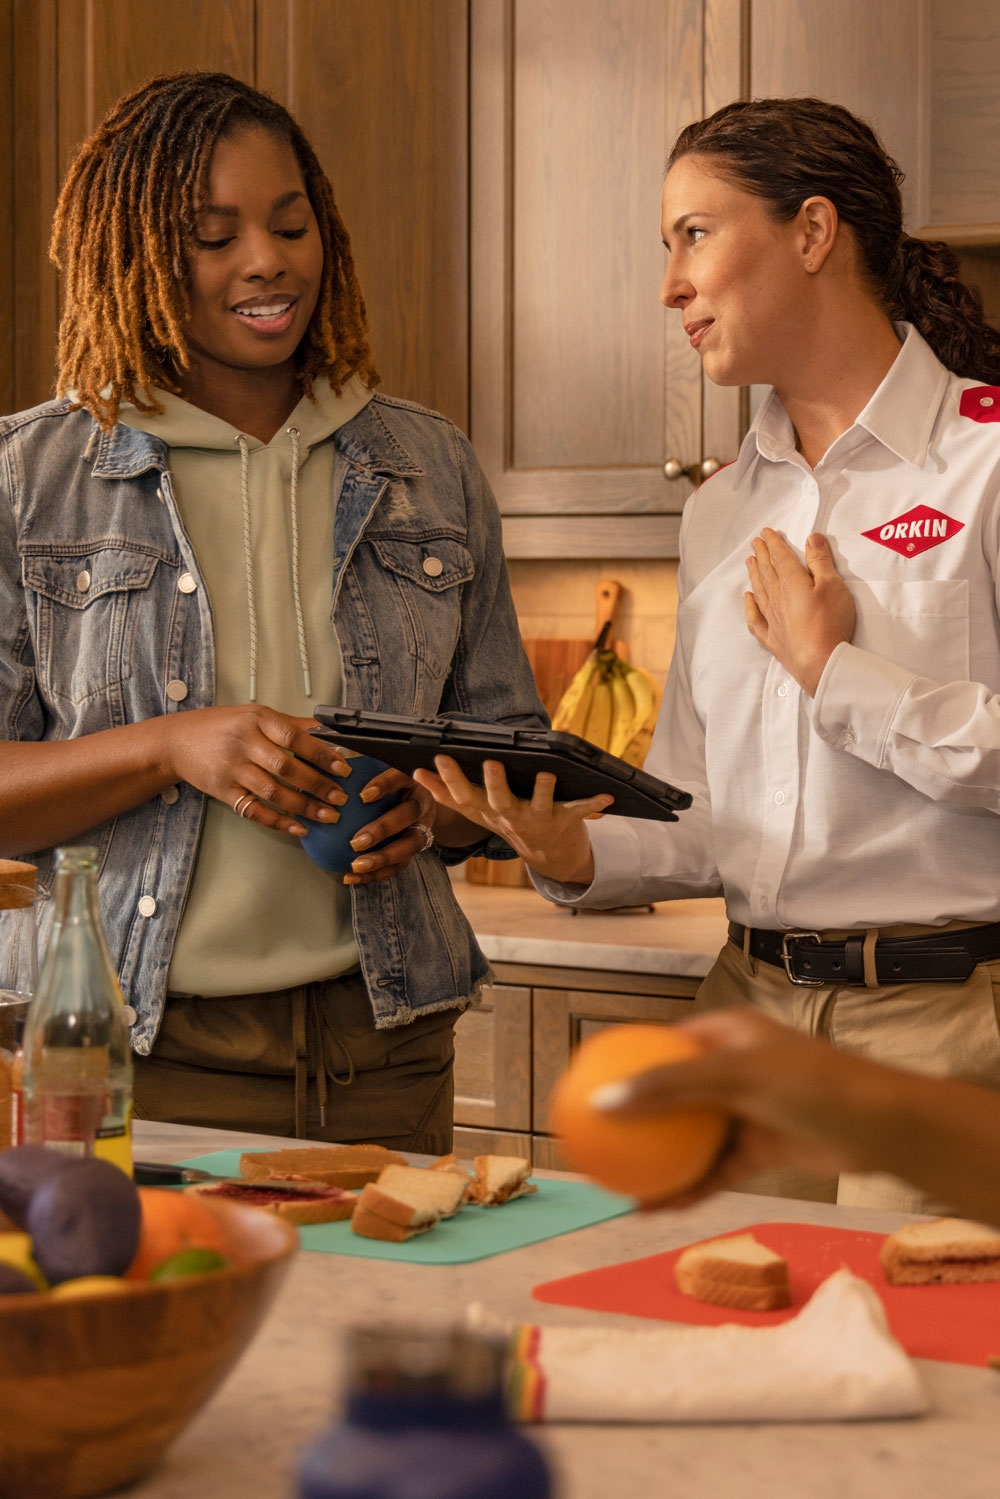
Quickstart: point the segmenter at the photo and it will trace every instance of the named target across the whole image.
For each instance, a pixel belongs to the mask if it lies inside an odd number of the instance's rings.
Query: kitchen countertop
[[[898,1227],[908,1215],[722,1192],[702,1204],[670,1214],[633,1214],[486,1260],[455,1266],[415,1266],[300,1251],[257,1337],[227,1381],[145,1480],[122,1493],[145,1499],[292,1499],[295,1456],[319,1434],[335,1413],[339,1382],[339,1336],[344,1326],[368,1319],[401,1319],[414,1312],[452,1318],[473,1300],[506,1319],[568,1325],[604,1320],[596,1313],[533,1302],[531,1287],[556,1277],[661,1251],[768,1219],[883,1231]],[[557,1499],[653,1499],[864,1499],[993,1499],[997,1490],[1000,1377],[990,1369],[919,1360],[932,1409],[919,1419],[846,1423],[626,1426],[568,1425],[531,1429],[550,1457],[558,1478]],[[244,1136],[136,1121],[136,1157],[175,1161],[223,1148],[275,1147],[274,1137]],[[640,1319],[607,1317],[610,1326],[649,1326]]]
[[[574,912],[544,899],[532,888],[471,884],[459,876],[453,883],[454,892],[488,960],[637,973],[704,977],[728,937],[724,903],[721,899],[701,899],[664,902],[628,913]]]

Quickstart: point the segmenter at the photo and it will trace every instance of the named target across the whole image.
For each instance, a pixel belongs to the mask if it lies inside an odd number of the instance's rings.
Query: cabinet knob
[[[667,458],[663,466],[664,477],[668,481],[673,482],[683,477],[688,478],[692,484],[697,485],[711,477],[720,470],[723,465],[717,458],[710,456],[699,462],[686,466],[676,457]]]

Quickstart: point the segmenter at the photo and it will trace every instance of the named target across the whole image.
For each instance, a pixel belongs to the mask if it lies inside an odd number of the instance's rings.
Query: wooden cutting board
[[[877,1257],[885,1234],[778,1222],[752,1225],[732,1232],[748,1232],[788,1260],[792,1295],[792,1307],[772,1312],[739,1311],[700,1302],[677,1291],[673,1267],[681,1249],[568,1277],[536,1286],[532,1293],[536,1300],[548,1303],[683,1323],[718,1325],[725,1323],[762,1326],[783,1322],[798,1313],[820,1283],[842,1266],[873,1286],[883,1303],[891,1331],[911,1356],[983,1366],[990,1355],[1000,1355],[1000,1282],[962,1285],[891,1286],[885,1280]]]

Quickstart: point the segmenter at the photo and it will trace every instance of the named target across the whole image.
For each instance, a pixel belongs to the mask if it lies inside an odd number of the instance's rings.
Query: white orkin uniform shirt
[[[724,893],[730,918],[755,927],[805,930],[1000,920],[1000,391],[949,374],[914,329],[900,325],[901,353],[864,411],[811,470],[796,449],[793,428],[773,390],[732,464],[703,485],[689,503],[683,522],[677,645],[647,770],[693,792],[696,804],[673,824],[609,817],[590,825],[597,872],[592,887],[539,885],[552,899],[600,906]],[[813,702],[747,630],[743,603],[751,541],[766,524],[782,534],[802,560],[807,535],[822,531],[858,609],[855,637],[831,656]]]

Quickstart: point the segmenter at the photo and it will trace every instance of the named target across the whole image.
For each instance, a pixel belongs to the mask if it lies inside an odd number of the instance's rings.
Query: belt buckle
[[[781,950],[781,959],[790,982],[798,986],[821,987],[825,984],[823,979],[809,979],[798,976],[793,970],[793,962],[794,954],[789,951],[789,942],[796,940],[810,940],[819,946],[821,941],[820,934],[815,931],[795,931],[784,932],[782,937]]]

